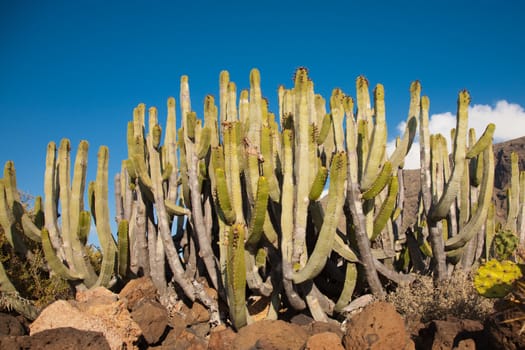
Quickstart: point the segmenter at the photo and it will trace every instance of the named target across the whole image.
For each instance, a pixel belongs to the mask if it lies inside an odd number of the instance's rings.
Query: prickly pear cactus
[[[496,254],[497,258],[501,260],[505,260],[509,258],[515,252],[519,242],[519,238],[512,231],[508,230],[501,230],[497,232],[493,242],[494,253]]]
[[[516,263],[506,260],[501,262],[497,260],[492,259],[479,267],[474,277],[474,285],[477,292],[481,295],[490,298],[500,298],[505,297],[508,293],[512,291],[513,286],[513,282],[522,277],[521,269]]]

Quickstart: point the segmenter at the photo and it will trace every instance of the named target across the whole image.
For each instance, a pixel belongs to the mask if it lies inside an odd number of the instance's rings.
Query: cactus
[[[460,91],[458,98],[457,126],[452,133],[453,138],[452,153],[452,166],[450,170],[446,147],[440,135],[431,136],[428,127],[428,120],[430,103],[428,97],[423,97],[421,101],[420,124],[421,156],[421,200],[423,221],[424,237],[428,237],[432,251],[432,258],[434,262],[434,277],[438,282],[447,278],[447,257],[452,264],[460,261],[463,255],[464,266],[469,268],[473,261],[473,251],[477,246],[474,241],[466,250],[469,254],[465,254],[464,246],[479,232],[486,220],[489,206],[491,202],[494,173],[494,162],[491,141],[495,126],[491,123],[476,143],[472,136],[469,149],[467,145],[467,139],[468,105],[470,101],[470,96],[467,91]],[[476,175],[469,188],[469,161],[482,165],[483,172],[479,192],[479,200],[476,207],[472,209],[474,202],[470,198],[472,191],[478,193]],[[456,218],[454,207],[459,197],[460,215]],[[450,228],[446,234],[444,228]]]
[[[34,303],[21,297],[15,287],[9,279],[2,263],[0,261],[0,306],[5,307],[9,310],[13,309],[14,310],[30,320],[34,320],[38,315],[40,311],[34,304]]]
[[[316,245],[305,266],[300,270],[294,273],[293,280],[297,284],[314,278],[321,272],[332,249],[334,242],[337,226],[342,210],[344,198],[344,193],[339,189],[344,186],[346,169],[346,154],[339,152],[332,158],[330,187],[328,195],[327,212],[324,217],[324,221],[317,239]]]
[[[492,245],[494,249],[495,257],[500,260],[507,260],[515,253],[519,243],[519,239],[512,231],[508,230],[500,230],[495,234]]]
[[[523,276],[520,267],[516,264],[507,260],[500,262],[494,259],[488,261],[479,267],[474,277],[474,284],[475,288],[480,295],[491,298],[502,298],[512,291],[513,287],[513,282]]]
[[[226,271],[226,276],[228,283],[227,293],[231,319],[233,324],[236,329],[239,329],[247,324],[246,305],[245,306],[246,273],[244,251],[243,244],[245,236],[244,228],[242,224],[236,224],[230,228],[227,245],[228,247],[228,261]]]
[[[4,167],[4,177],[0,181],[0,224],[4,230],[7,240],[17,253],[31,258],[31,253],[24,241],[22,237],[26,237],[36,242],[41,242],[40,231],[43,222],[39,223],[31,219],[21,202],[19,193],[17,188],[16,173],[15,167],[13,161],[7,161]],[[35,202],[40,205],[41,201],[39,196]],[[38,216],[41,217],[41,208],[38,208]]]
[[[113,279],[116,273],[115,262],[117,254],[117,247],[109,225],[108,192],[108,149],[104,146],[100,147],[98,155],[97,177],[95,181],[90,183],[88,191],[91,211],[101,246],[103,257],[100,274],[96,274],[93,267],[89,261],[86,248],[87,236],[90,230],[90,211],[84,211],[83,206],[86,175],[88,143],[82,140],[78,149],[74,167],[73,181],[70,185],[69,165],[70,161],[70,145],[69,140],[65,139],[61,142],[57,158],[56,153],[56,147],[53,142],[49,142],[46,161],[45,188],[45,208],[46,226],[42,231],[43,245],[46,258],[55,272],[64,278],[75,281],[79,281],[76,287],[81,289],[99,286],[110,286],[114,283]],[[61,225],[58,225],[58,205],[59,201],[61,210]]]

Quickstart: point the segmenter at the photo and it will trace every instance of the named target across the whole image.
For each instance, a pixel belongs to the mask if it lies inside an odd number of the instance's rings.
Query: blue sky
[[[422,82],[424,94],[430,96],[432,113],[444,120],[455,113],[457,92],[465,87],[471,92],[474,109],[488,119],[507,126],[509,133],[499,139],[525,135],[525,27],[523,21],[525,2],[517,0],[499,1],[309,1],[131,1],[54,1],[0,0],[0,105],[2,128],[0,140],[0,163],[15,160],[20,189],[35,195],[42,194],[46,144],[53,139],[57,143],[64,137],[70,138],[75,149],[82,138],[90,142],[89,180],[94,179],[97,149],[101,145],[109,145],[111,177],[119,170],[121,161],[126,157],[126,123],[131,117],[133,107],[142,102],[159,108],[159,116],[164,119],[166,100],[171,95],[178,99],[180,75],[189,75],[193,109],[202,117],[202,102],[206,94],[218,95],[218,77],[221,70],[228,70],[239,89],[247,88],[250,68],[257,67],[261,70],[263,94],[269,98],[271,110],[276,111],[276,90],[281,83],[290,88],[295,67],[308,66],[317,91],[327,97],[333,88],[340,87],[348,94],[355,96],[354,78],[364,74],[372,84],[383,83],[386,90],[387,119],[390,139],[397,136],[399,123],[405,119],[408,108],[408,89],[410,82],[417,79]]]

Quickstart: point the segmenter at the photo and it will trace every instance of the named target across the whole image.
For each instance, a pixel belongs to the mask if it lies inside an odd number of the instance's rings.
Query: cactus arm
[[[382,168],[380,172],[377,176],[375,180],[369,188],[362,195],[362,199],[367,200],[372,199],[379,195],[381,192],[390,181],[392,177],[392,162],[388,161],[384,163]]]
[[[229,225],[231,225],[235,222],[236,216],[235,212],[232,207],[228,190],[225,176],[224,169],[220,168],[215,168],[215,173],[217,197],[220,209],[224,217],[225,222]]]
[[[421,117],[421,99],[420,95],[421,91],[421,84],[417,80],[410,85],[410,100],[409,111],[405,131],[401,140],[392,154],[389,159],[393,166],[393,170],[402,165],[403,160],[410,149],[416,133],[417,126],[417,122]],[[420,152],[425,152],[422,148]],[[428,130],[428,126],[426,126],[426,130]],[[428,112],[428,105],[427,110]],[[427,122],[428,124],[428,117]]]
[[[368,155],[369,149],[368,124],[364,120],[360,119],[357,122],[357,138],[358,172],[359,180],[361,180],[364,175],[364,171],[366,166],[366,160]]]
[[[158,216],[158,233],[160,238],[157,243],[158,247],[153,247],[150,243],[150,258],[156,259],[165,256],[173,273],[175,282],[180,286],[188,298],[193,301],[195,298],[195,289],[190,280],[185,276],[184,269],[180,261],[178,253],[171,236],[171,231],[168,220],[168,214],[164,202],[162,182],[160,167],[161,168],[159,152],[155,150],[149,144],[150,165],[152,178],[153,192],[155,203],[155,208]],[[156,123],[156,109],[150,109],[150,125]],[[149,232],[154,232],[154,226],[152,229],[148,229]],[[153,267],[157,263],[151,264]],[[159,251],[156,255],[155,250]]]
[[[375,110],[375,115],[376,114],[374,127],[372,133],[369,150],[363,176],[361,180],[361,191],[367,191],[374,182],[381,168],[381,164],[383,163],[386,146],[387,136],[385,116],[384,89],[382,85],[378,84],[374,90]]]
[[[391,179],[388,191],[387,197],[383,203],[374,221],[373,232],[371,237],[371,241],[375,240],[384,228],[391,217],[395,209],[396,202],[398,191],[398,185],[397,176],[393,176]]]
[[[185,144],[184,135],[184,130],[180,128],[178,133],[179,137],[179,146],[180,156],[179,154],[180,160],[180,180],[182,189],[181,193],[184,204],[186,207],[190,207],[190,193],[188,175],[187,156],[187,152]]]
[[[356,240],[360,258],[364,268],[366,279],[374,295],[382,298],[385,294],[375,268],[366,227],[365,216],[360,198],[361,192],[358,181],[358,156],[356,150],[357,143],[356,136],[356,124],[352,114],[347,112],[347,118],[346,122],[347,128],[347,154],[348,158],[347,167],[348,180],[347,184],[346,205],[349,209],[354,225]]]
[[[283,144],[284,148],[283,153],[283,179],[281,205],[281,248],[283,260],[283,271],[285,278],[291,278],[291,271],[293,244],[293,221],[294,211],[293,207],[294,195],[293,170],[293,155],[292,150],[293,136],[293,132],[287,129],[283,131]]]
[[[337,253],[343,258],[349,262],[356,263],[360,261],[356,254],[343,238],[341,238],[345,235],[338,230],[337,228],[332,249]],[[322,206],[319,201],[313,201],[310,206],[310,213],[313,222],[315,226],[316,230],[320,231],[324,220],[324,210]]]
[[[449,210],[452,203],[457,195],[465,167],[466,149],[466,140],[468,128],[468,106],[470,102],[470,94],[466,91],[461,91],[458,98],[458,105],[457,120],[453,151],[454,167],[453,165],[452,173],[445,186],[443,194],[439,199],[439,201],[430,209],[429,218],[434,221],[437,221],[445,217]]]
[[[188,185],[190,190],[191,206],[191,222],[193,230],[196,234],[200,249],[199,253],[203,259],[209,276],[214,287],[218,289],[219,285],[216,262],[211,246],[210,235],[206,229],[203,210],[201,203],[201,192],[199,180],[199,158],[196,152],[196,144],[192,141],[190,137],[185,137],[186,158],[188,162]],[[157,187],[158,195],[159,200],[162,195],[162,182]],[[196,116],[194,112],[185,114],[189,117],[192,116],[189,120]],[[188,135],[192,134],[188,129]]]
[[[71,189],[67,189],[70,194],[69,208],[62,202],[63,216],[69,216],[69,224],[70,230],[75,230],[68,233],[64,232],[64,228],[62,228],[62,235],[67,236],[70,246],[72,254],[72,268],[83,277],[83,283],[90,288],[96,280],[96,275],[87,255],[85,248],[91,224],[89,212],[83,210],[83,206],[87,166],[87,161],[88,143],[85,141],[81,141],[78,147],[75,161],[72,186]],[[105,205],[101,203],[100,206]]]
[[[87,141],[80,141],[77,151],[74,166],[73,178],[72,182],[69,212],[70,228],[73,232],[78,232],[79,219],[80,213],[84,208],[84,197],[86,178],[88,154],[88,145]],[[76,248],[73,244],[72,249]]]
[[[25,229],[22,218],[26,216],[33,226],[36,227],[27,216],[25,210],[20,202],[19,194],[16,188],[16,179],[14,165],[12,161],[7,161],[5,167],[4,178],[0,180],[0,228],[3,228],[4,235],[8,242],[14,249],[17,254],[33,261],[33,254],[26,244],[23,238],[24,235],[41,241],[40,235],[34,235],[29,229]]]
[[[244,223],[241,189],[240,176],[240,169],[238,149],[239,144],[237,135],[238,129],[238,122],[223,124],[224,152],[225,170],[226,182],[228,186],[228,191],[230,194],[231,204],[236,216],[236,223]]]
[[[321,195],[324,189],[328,175],[328,170],[326,167],[322,166],[318,168],[317,174],[310,189],[309,198],[310,201],[317,201]]]
[[[257,294],[268,297],[272,294],[273,290],[273,286],[270,277],[264,282],[262,278],[259,273],[259,269],[256,263],[255,256],[251,251],[245,250],[244,258],[245,262],[246,284],[250,290],[254,291]]]
[[[53,248],[50,239],[48,229],[42,228],[42,248],[44,252],[45,257],[49,266],[53,272],[57,273],[60,277],[69,280],[78,280],[82,278],[79,275],[67,268],[57,256]]]
[[[324,143],[327,137],[332,126],[332,118],[330,114],[325,114],[324,119],[323,117],[322,122],[320,130],[317,139],[317,144],[320,145]]]
[[[350,302],[352,298],[355,287],[357,283],[357,278],[358,274],[356,264],[352,263],[347,263],[346,265],[345,280],[343,288],[335,305],[334,308],[335,311],[338,312],[342,311],[344,307],[346,307]]]
[[[5,182],[2,178],[0,181],[0,225],[3,229],[7,240],[17,253],[24,253],[27,249],[23,243],[18,237],[14,223],[13,215],[8,206],[6,196],[5,186]]]
[[[45,219],[43,210],[42,197],[40,196],[36,196],[34,202],[34,214],[35,218],[34,219],[34,224],[40,231],[44,225],[45,221],[44,219]]]
[[[199,159],[203,159],[207,154],[210,148],[211,136],[211,132],[210,128],[206,127],[204,127],[201,132],[199,143],[198,145],[197,156]]]
[[[260,84],[261,79],[260,76],[260,72],[255,68],[250,71],[249,81],[250,79],[249,102],[249,117],[247,121],[248,127],[246,134],[247,138],[255,145],[261,145],[261,152],[264,140],[261,140],[262,134],[262,127],[267,125],[267,120],[264,120],[267,113],[264,112],[265,106],[262,98],[262,94]],[[268,174],[264,175],[271,181]]]
[[[424,213],[428,213],[431,207],[432,202],[431,183],[431,168],[430,145],[429,115],[430,101],[426,95],[421,98],[421,107],[419,127],[420,151],[420,171],[421,195]]]
[[[65,259],[65,253],[62,244],[62,240],[59,234],[57,218],[58,218],[57,208],[58,196],[58,191],[56,177],[57,177],[56,156],[56,145],[53,141],[48,143],[46,157],[46,165],[44,177],[44,204],[45,228],[48,230],[52,244],[56,251],[58,256],[62,259]]]
[[[147,166],[142,155],[138,154],[134,154],[131,159],[132,161],[133,169],[135,170],[138,177],[142,185],[144,185],[147,189],[151,190],[152,186],[152,181],[148,173]],[[138,139],[137,142],[139,142]],[[141,146],[136,146],[139,147]]]
[[[117,247],[111,232],[108,204],[108,174],[109,152],[107,146],[101,146],[98,153],[97,172],[95,183],[95,211],[97,219],[96,226],[100,241],[103,255],[103,260],[101,266],[101,270],[97,280],[94,286],[108,286],[115,270],[115,260],[117,252]]]
[[[349,262],[358,262],[360,261],[357,255],[344,241],[339,235],[336,235],[334,242],[333,250],[339,254],[342,257]]]
[[[415,137],[417,126],[417,119],[414,115],[408,119],[403,136],[400,141],[397,145],[396,148],[388,160],[392,163],[392,169],[396,169],[403,166],[404,159],[410,150],[412,144]]]
[[[70,150],[70,141],[64,138],[60,143],[58,154],[58,165],[59,191],[58,191],[62,209],[61,222],[64,249],[66,256],[66,260],[69,264],[73,264],[73,255],[71,243],[76,233],[71,232],[70,217],[67,211],[70,207],[70,181],[69,177],[70,165],[70,158],[69,154]]]
[[[478,232],[485,221],[492,197],[494,178],[494,157],[491,143],[484,151],[483,159],[484,161],[484,171],[477,208],[471,219],[457,235],[447,240],[445,244],[446,250],[454,250],[463,246]]]
[[[126,201],[126,194],[127,196],[126,186],[122,184],[126,183],[126,178],[122,179],[121,176],[125,176],[123,169],[121,167],[121,173],[117,173],[114,177],[114,194],[116,217],[116,221],[119,222],[124,219],[129,219],[129,215],[127,218],[124,208],[124,204]]]
[[[122,279],[127,276],[129,267],[129,258],[130,254],[129,243],[129,225],[128,221],[124,219],[118,223],[118,255],[117,253],[118,261],[118,272]]]
[[[246,134],[250,129],[251,124],[250,123],[250,104],[249,91],[247,90],[241,90],[241,91],[239,99],[239,120],[244,127],[243,130],[243,134]]]
[[[164,203],[167,211],[170,215],[181,216],[188,216],[192,213],[186,208],[178,205],[167,200],[165,200]]]
[[[415,276],[408,274],[399,273],[389,268],[382,263],[375,257],[373,260],[375,267],[380,274],[399,285],[407,285],[411,283],[415,280]]]
[[[335,151],[340,151],[343,149],[344,139],[344,131],[342,127],[344,115],[343,98],[343,92],[339,89],[334,89],[334,90],[330,99],[331,119],[333,127],[332,131],[333,131],[335,146]]]
[[[11,215],[16,223],[17,227],[21,226],[22,231],[18,228],[14,229],[15,231],[19,231],[19,234],[24,235],[35,242],[41,242],[40,234],[40,230],[32,221],[21,203],[19,192],[17,188],[16,173],[15,167],[13,161],[7,161],[4,168],[4,187],[7,200],[6,204],[9,211],[11,211],[13,215]]]
[[[311,166],[309,157],[310,149],[309,145],[310,137],[310,109],[308,87],[309,80],[306,69],[301,68],[296,71],[295,80],[295,113],[294,117],[295,137],[294,163],[295,187],[295,196],[294,215],[292,216],[294,220],[293,245],[293,251],[292,260],[293,264],[304,264],[306,249],[305,239],[306,235],[307,215],[308,206],[309,202],[308,195],[310,187],[309,178],[309,171]]]
[[[513,232],[517,232],[517,222],[519,207],[519,197],[520,193],[519,180],[519,161],[518,156],[515,152],[511,152],[511,175],[510,186],[507,193],[507,199],[508,203],[507,216],[505,226],[505,228],[510,230]]]
[[[257,195],[254,208],[252,212],[252,216],[250,220],[249,231],[248,229],[249,235],[246,241],[246,246],[252,249],[255,248],[261,237],[263,232],[264,223],[266,219],[266,215],[268,202],[269,192],[269,187],[268,180],[264,177],[260,175],[258,182]]]
[[[226,123],[226,116],[228,97],[227,91],[229,82],[229,73],[226,71],[221,71],[219,78],[219,109],[220,113],[219,118],[219,124],[221,127],[225,121]]]
[[[78,238],[81,243],[82,247],[85,246],[88,240],[88,236],[91,228],[91,219],[90,212],[88,211],[83,211],[79,213],[78,233]]]
[[[525,171],[520,171],[519,176],[519,209],[517,221],[517,231],[519,238],[519,242],[523,245],[525,241]]]
[[[149,261],[150,252],[148,250],[146,235],[147,230],[146,223],[147,221],[145,199],[144,200],[141,190],[135,192],[136,198],[134,201],[133,209],[130,218],[130,236],[134,239],[132,252],[136,259],[131,259],[136,261],[137,265],[130,265],[133,272],[137,272],[141,267],[145,276],[150,276],[152,268]]]
[[[332,158],[330,187],[328,196],[327,211],[325,215],[323,224],[319,233],[315,247],[305,266],[300,270],[292,275],[295,283],[301,283],[315,277],[321,272],[332,249],[338,223],[341,215],[344,202],[344,193],[339,189],[344,188],[346,167],[346,153],[339,152]]]
[[[464,176],[462,180],[459,196],[459,220],[458,225],[460,230],[467,223],[470,216],[470,204],[471,200],[470,195],[470,180],[468,176]],[[469,171],[468,168],[466,168],[466,171]]]
[[[230,317],[234,326],[237,330],[246,325],[247,319],[245,301],[246,275],[245,263],[244,236],[245,234],[243,225],[238,223],[229,228],[228,241],[228,252],[227,267],[226,271],[227,275],[228,286],[227,290],[230,313]]]
[[[491,203],[488,209],[486,222],[485,225],[485,245],[484,249],[485,253],[485,260],[489,260],[492,244],[496,233],[495,226],[495,204]]]
[[[171,97],[167,99],[167,116],[164,146],[166,149],[166,162],[170,164],[174,167],[176,167],[178,163],[176,120],[176,103],[175,98]],[[178,178],[178,171],[172,171],[168,181],[169,187],[168,189],[167,200],[173,203],[176,203],[178,198],[177,188]]]
[[[264,160],[262,165],[263,169],[263,174],[268,180],[270,193],[269,194],[271,199],[275,202],[279,202],[280,198],[280,192],[278,182],[274,170],[275,172],[274,156],[272,152],[271,129],[265,125],[261,130],[260,140],[261,144],[261,153]]]
[[[293,236],[294,224],[294,193],[293,170],[293,153],[294,135],[292,129],[284,129],[282,135],[283,153],[283,179],[281,195],[281,242],[280,246],[282,254],[283,285],[287,298],[294,309],[301,310],[307,308],[305,303],[295,290],[292,281]]]
[[[489,143],[492,143],[494,131],[495,131],[495,124],[491,123],[486,127],[486,128],[484,132],[477,142],[470,147],[466,155],[466,158],[469,159],[473,158],[477,156],[482,153],[484,149],[488,146]]]
[[[369,85],[368,80],[363,76],[359,76],[356,80],[357,109],[357,121],[362,120],[368,122],[371,117],[371,109],[370,102],[369,89],[368,91]]]

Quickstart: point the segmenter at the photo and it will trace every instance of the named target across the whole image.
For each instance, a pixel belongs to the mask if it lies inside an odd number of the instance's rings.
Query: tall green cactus
[[[452,263],[457,263],[463,254],[464,247],[480,230],[486,219],[491,200],[494,174],[494,162],[491,145],[494,128],[492,124],[488,126],[483,136],[476,143],[471,137],[470,148],[467,147],[468,106],[470,102],[470,97],[467,91],[460,91],[458,98],[458,109],[456,121],[457,125],[453,132],[452,158],[452,169],[449,169],[449,158],[445,143],[440,135],[431,136],[429,130],[429,101],[427,97],[422,98],[420,118],[421,168],[421,186],[424,228],[430,229],[426,234],[430,242],[434,264],[434,278],[439,281],[447,278],[447,256]],[[469,161],[483,164],[483,169],[478,202],[475,208],[471,208],[473,203],[470,199],[471,191],[477,191],[477,176],[469,176]],[[470,251],[463,259],[465,268],[472,264],[472,255]],[[460,216],[456,218],[454,207],[457,200],[460,208]],[[444,230],[450,226],[450,235]],[[475,249],[473,244],[467,251]]]
[[[4,230],[4,232],[8,241],[18,254],[25,255],[29,254],[28,259],[31,253],[23,240],[24,236],[36,242],[41,242],[40,231],[42,222],[38,223],[30,218],[21,201],[17,186],[16,173],[15,167],[13,161],[7,161],[4,167],[4,176],[0,181],[0,224]],[[42,200],[38,197],[36,203],[40,203]],[[39,217],[42,214],[38,213]]]
[[[108,162],[109,154],[106,146],[100,147],[98,155],[97,179],[89,185],[89,202],[101,246],[103,257],[100,274],[97,275],[89,260],[86,243],[91,224],[90,212],[84,210],[84,201],[88,144],[85,140],[80,142],[76,157],[72,184],[70,178],[70,140],[63,139],[57,154],[56,145],[52,141],[48,145],[44,188],[45,192],[45,210],[46,224],[42,234],[43,244],[45,255],[52,269],[64,278],[78,282],[77,288],[89,288],[97,286],[110,286],[116,273],[115,264],[117,253],[116,243],[111,233],[108,203]],[[58,221],[59,214],[61,218],[60,225]],[[57,211],[59,203],[61,212]]]

